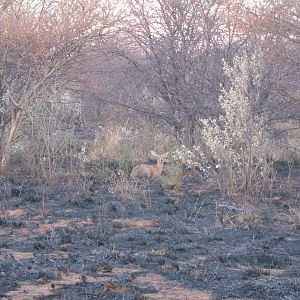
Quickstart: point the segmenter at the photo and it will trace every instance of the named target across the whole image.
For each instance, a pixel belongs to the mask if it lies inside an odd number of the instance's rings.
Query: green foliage
[[[181,187],[182,183],[183,173],[183,169],[182,165],[177,162],[173,162],[175,163],[170,164],[165,167],[165,176],[162,177],[162,184],[164,188],[173,188],[177,189]]]
[[[116,160],[118,167],[119,170],[123,170],[126,174],[129,174],[133,166],[133,160],[129,156],[125,155],[122,153],[120,153],[116,158]]]

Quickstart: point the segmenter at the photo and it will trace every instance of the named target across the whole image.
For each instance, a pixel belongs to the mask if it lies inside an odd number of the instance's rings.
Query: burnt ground
[[[152,183],[146,187],[119,181],[111,185],[88,181],[81,185],[64,182],[51,187],[33,180],[1,178],[0,191],[0,299],[188,299],[282,299],[295,300],[300,298],[300,168],[297,164],[290,170],[285,163],[277,166],[280,179],[276,183],[273,197],[269,200],[256,199],[256,203],[245,202],[240,195],[235,195],[230,199],[226,199],[216,190],[187,178],[178,191],[163,189],[159,183]]]

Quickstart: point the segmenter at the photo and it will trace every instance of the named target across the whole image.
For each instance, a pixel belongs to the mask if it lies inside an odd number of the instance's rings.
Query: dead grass
[[[129,179],[127,175],[121,170],[119,170],[117,174],[114,174],[111,176],[110,185],[109,191],[117,197],[121,202],[137,202],[135,201],[143,202],[147,203],[147,182],[145,182],[142,186],[139,181]]]
[[[237,206],[225,204],[216,204],[216,214],[220,222],[224,228],[239,228],[243,230],[248,230],[261,222],[261,217],[257,210],[252,209],[248,207],[249,208],[241,208]]]
[[[289,206],[289,215],[288,213],[289,222],[294,225],[296,229],[300,229],[300,206],[292,207],[290,204]]]

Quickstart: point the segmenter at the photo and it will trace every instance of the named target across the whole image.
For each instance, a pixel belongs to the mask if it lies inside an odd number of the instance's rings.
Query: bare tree
[[[24,113],[28,107],[36,99],[52,84],[56,77],[66,70],[84,49],[91,47],[106,36],[113,24],[111,17],[111,11],[104,1],[100,0],[83,1],[71,0],[54,1],[50,0],[36,1],[25,0],[19,1],[8,1],[0,7],[0,128],[0,168],[4,169],[9,162],[16,133],[21,123]]]
[[[199,117],[206,117],[216,114],[217,110],[216,101],[218,97],[220,84],[223,80],[222,71],[222,59],[229,59],[241,44],[244,38],[239,35],[233,13],[241,8],[243,1],[191,0],[166,1],[158,0],[147,2],[140,0],[129,0],[130,13],[127,22],[124,26],[123,37],[117,44],[117,54],[127,60],[129,64],[135,68],[136,72],[134,79],[137,93],[131,93],[131,107],[145,114],[150,115],[163,123],[171,126],[175,135],[180,141],[193,143],[195,127]]]
[[[296,0],[265,0],[247,10],[245,14],[246,18],[243,24],[243,29],[250,42],[261,49],[265,54],[266,59],[272,69],[276,71],[273,80],[277,82],[267,91],[273,99],[273,119],[281,121],[284,119],[300,119],[300,92],[299,88],[300,80],[300,2]]]

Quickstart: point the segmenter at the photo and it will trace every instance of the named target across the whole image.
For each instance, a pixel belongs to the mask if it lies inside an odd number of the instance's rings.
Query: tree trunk
[[[195,137],[195,129],[196,131],[195,121],[193,117],[190,122],[189,129],[189,146],[194,146],[196,142]]]
[[[183,145],[184,143],[184,139],[183,126],[178,122],[174,125],[175,137],[178,142],[179,140],[180,145]]]
[[[4,141],[4,146],[2,150],[1,156],[0,167],[0,171],[4,171],[7,167],[10,161],[12,148],[16,132],[18,128],[21,121],[22,114],[22,110],[15,108],[12,113],[11,124],[8,136],[7,137],[6,142],[4,137],[3,143]]]

